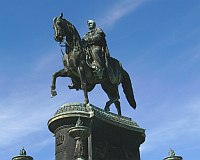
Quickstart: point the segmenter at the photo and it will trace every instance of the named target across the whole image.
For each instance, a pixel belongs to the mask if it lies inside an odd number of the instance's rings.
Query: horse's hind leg
[[[118,115],[121,115],[121,110],[120,101],[118,100],[117,99],[114,103],[117,109],[118,113]]]
[[[108,84],[104,83],[102,83],[101,86],[102,88],[106,93],[109,99],[109,101],[107,101],[105,106],[104,109],[105,111],[109,112],[110,110],[110,106],[114,101],[114,100],[111,95],[110,93],[110,89]]]
[[[110,106],[113,102],[114,101],[110,99],[110,100],[106,102],[106,104],[104,108],[105,111],[109,112],[110,110]]]
[[[110,106],[113,102],[114,103],[117,109],[118,115],[121,115],[120,101],[119,103],[118,99],[119,101],[119,97],[118,86],[116,85],[109,84],[111,85],[109,85],[106,83],[101,85],[103,89],[106,93],[108,96],[110,100],[107,102],[106,103],[104,110],[106,111],[110,111]]]
[[[108,102],[107,100],[104,110],[109,112],[110,110],[110,106],[113,102],[114,103],[117,109],[119,115],[122,115],[121,114],[120,103],[118,105],[117,100],[119,103],[118,98],[113,99],[115,98],[111,98]],[[117,104],[117,105],[116,106],[116,104]],[[119,114],[119,113],[120,113],[120,114]]]

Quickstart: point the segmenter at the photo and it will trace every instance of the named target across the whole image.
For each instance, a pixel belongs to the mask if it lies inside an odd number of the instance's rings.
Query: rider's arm
[[[101,40],[105,37],[105,35],[102,29],[98,28],[96,28],[96,32],[91,38],[91,39],[93,42],[97,42]]]

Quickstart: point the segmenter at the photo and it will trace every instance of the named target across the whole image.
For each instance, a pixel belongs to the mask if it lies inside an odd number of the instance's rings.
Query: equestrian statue
[[[123,68],[120,62],[116,59],[110,56],[105,37],[105,34],[102,29],[96,27],[96,23],[92,20],[88,20],[87,22],[89,30],[81,39],[76,27],[64,18],[62,12],[61,15],[53,19],[54,39],[61,44],[60,45],[65,47],[65,52],[62,51],[63,55],[62,61],[63,61],[64,68],[53,74],[52,82],[51,87],[51,96],[53,97],[57,95],[56,88],[56,77],[70,77],[73,83],[67,87],[70,89],[83,90],[85,99],[84,102],[86,105],[89,103],[88,92],[92,91],[96,84],[100,84],[102,88],[106,93],[109,99],[106,103],[104,110],[110,112],[110,105],[114,103],[118,113],[118,115],[121,115],[121,108],[119,98],[120,98],[118,89],[118,85],[121,84],[127,100],[130,105],[135,109],[136,107],[136,103],[134,97],[133,89],[129,75]]]

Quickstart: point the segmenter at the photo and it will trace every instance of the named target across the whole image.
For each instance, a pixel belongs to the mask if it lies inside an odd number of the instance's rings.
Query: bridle
[[[58,41],[61,48],[61,52],[64,56],[65,53],[68,54],[67,49],[68,48],[72,49],[72,48],[67,41],[66,36],[63,35],[64,31],[63,30],[63,20],[61,16],[59,17],[55,17],[57,18],[54,18],[54,21],[53,26],[55,31],[55,35],[54,37],[56,41]],[[65,52],[63,52],[62,48],[65,47]],[[57,19],[58,21],[58,19],[59,18],[60,21],[62,21],[58,23]],[[61,35],[58,34],[62,33],[61,34]]]

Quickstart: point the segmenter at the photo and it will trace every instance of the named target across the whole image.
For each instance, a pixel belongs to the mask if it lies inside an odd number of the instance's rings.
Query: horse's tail
[[[128,73],[122,68],[122,80],[121,84],[122,82],[122,87],[125,94],[127,100],[131,107],[132,106],[135,110],[136,106],[136,102],[134,96],[132,85],[130,77]]]

